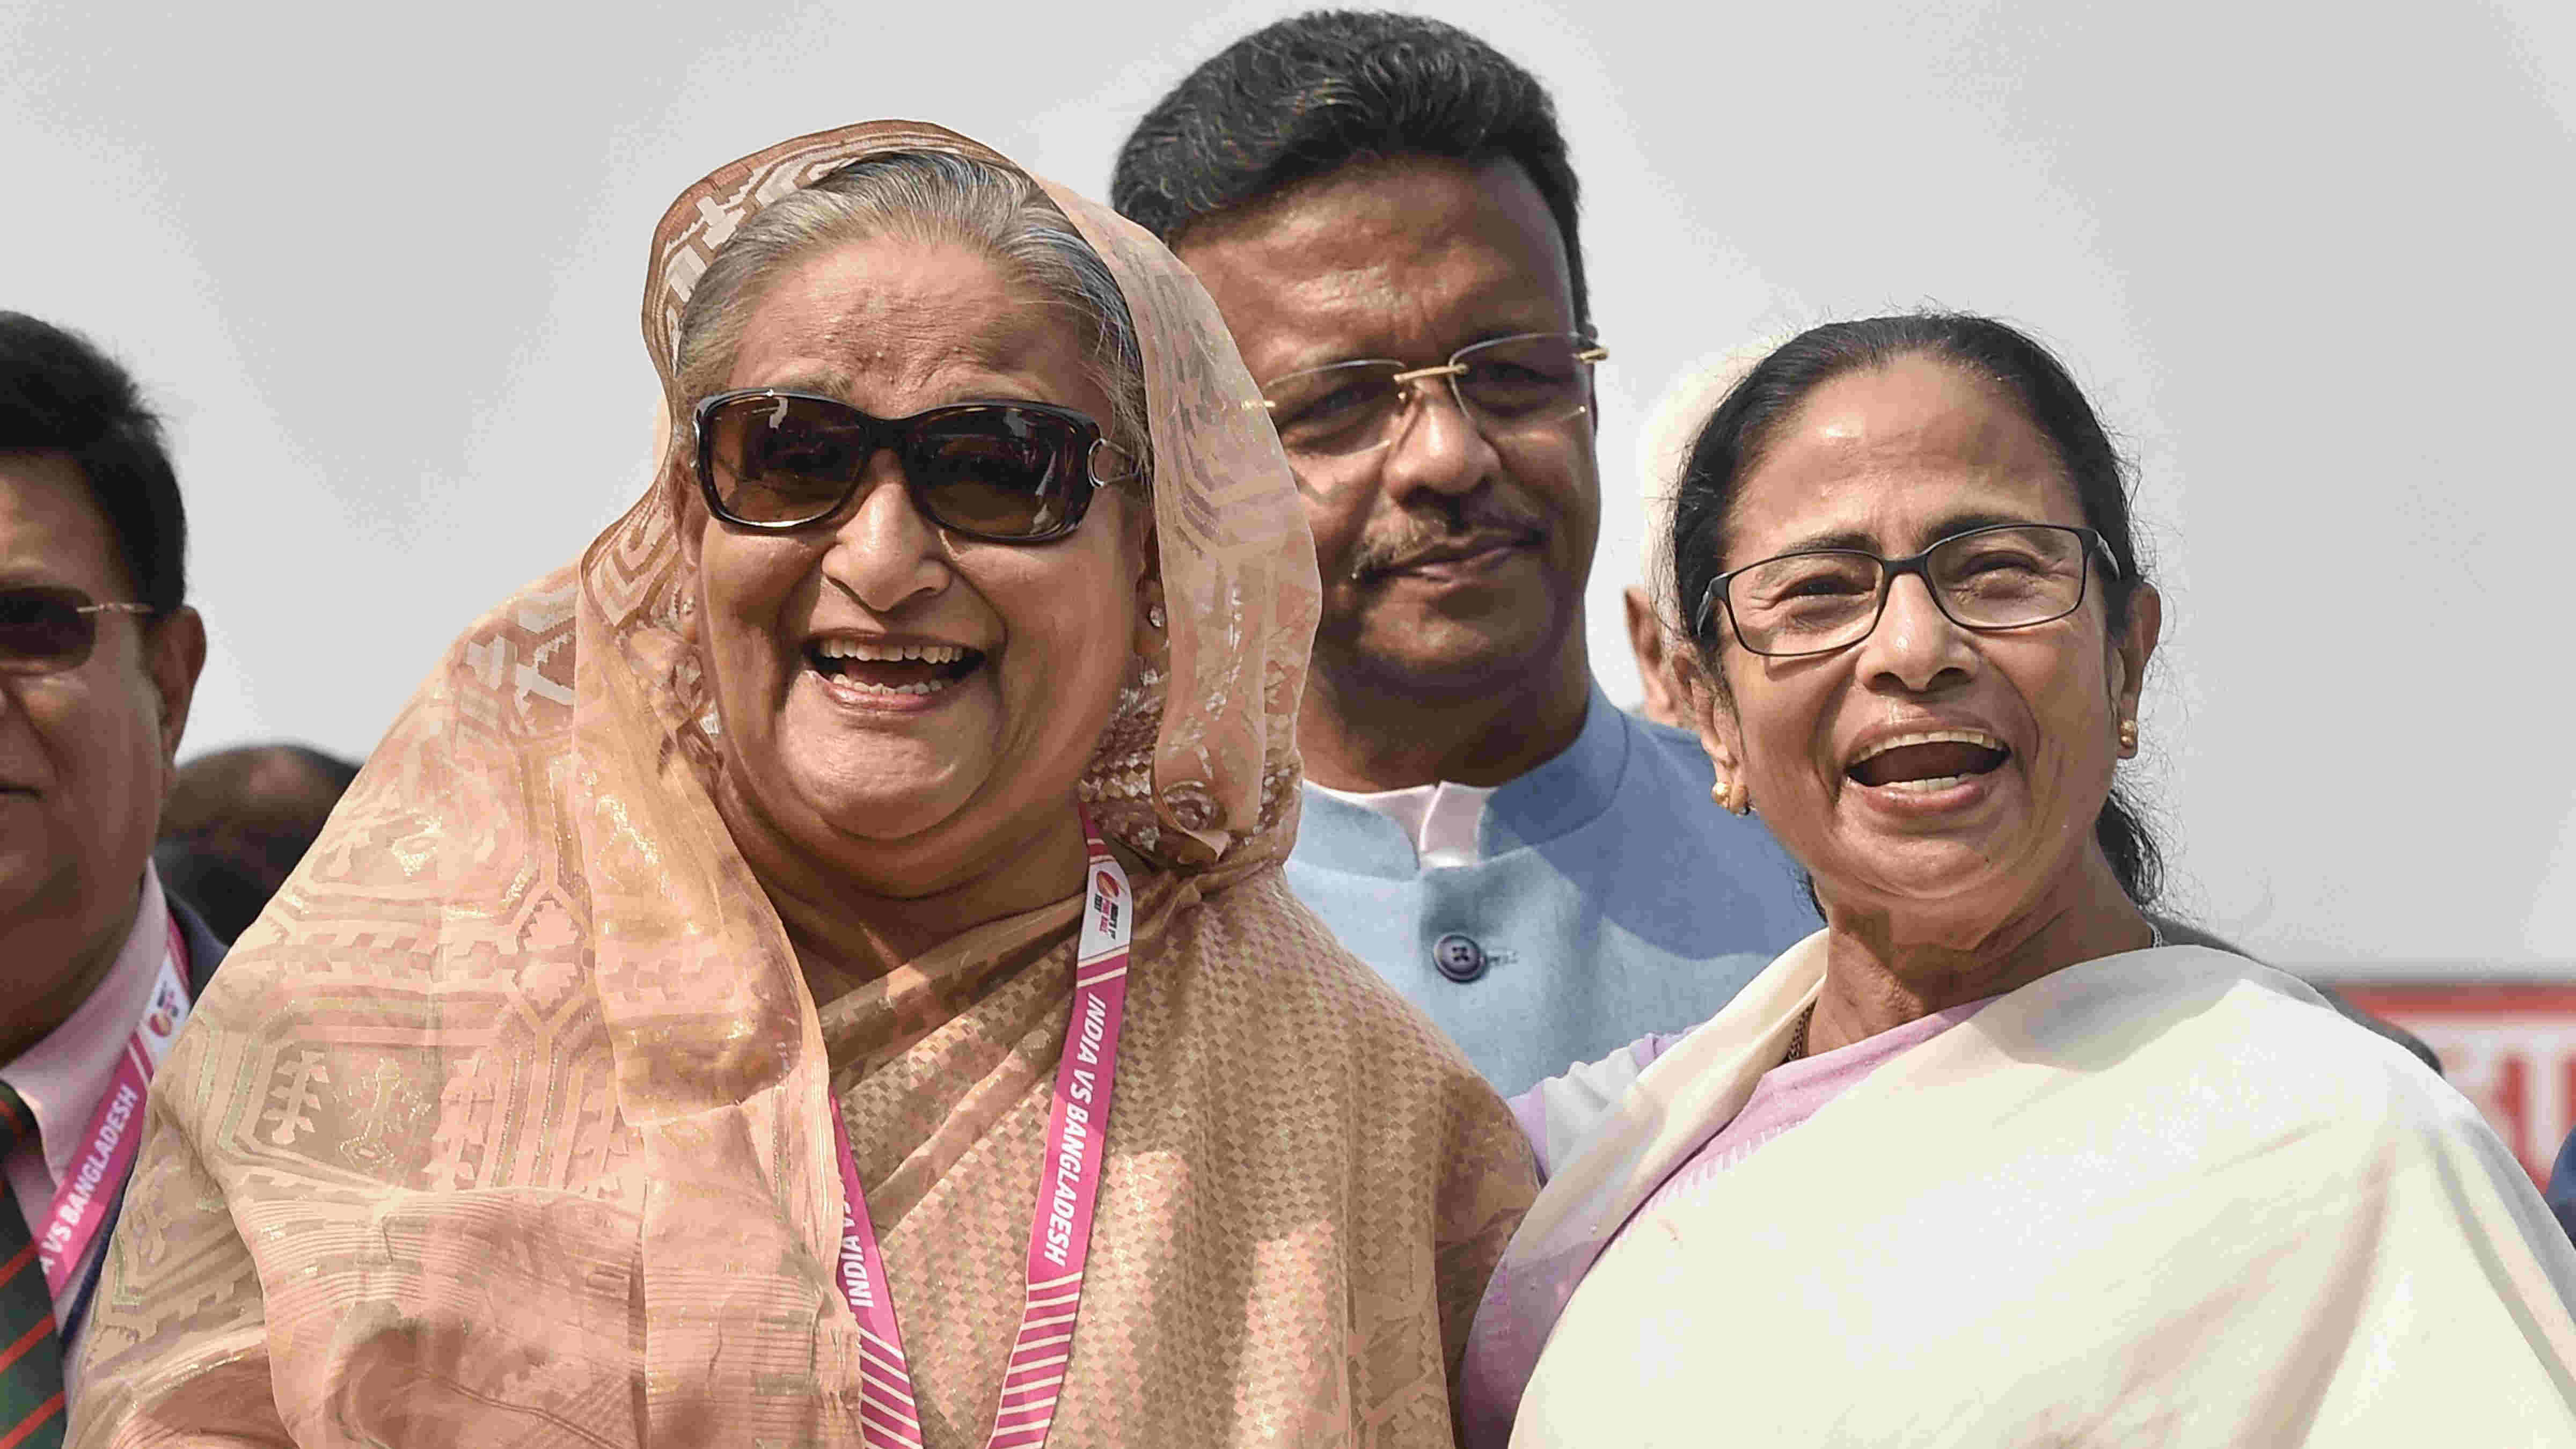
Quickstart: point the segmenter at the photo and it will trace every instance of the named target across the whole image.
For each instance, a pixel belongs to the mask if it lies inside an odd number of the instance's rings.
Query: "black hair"
[[[133,377],[85,338],[23,313],[0,310],[0,452],[61,453],[77,467],[113,536],[137,597],[159,618],[185,603],[185,514],[177,482],[162,437],[160,421],[145,405]]]
[[[299,744],[243,746],[199,757],[178,768],[162,818],[153,860],[165,887],[195,907],[218,937],[231,942],[248,928],[315,841],[335,805],[358,773],[359,765]]]
[[[1111,183],[1112,205],[1171,246],[1200,219],[1246,206],[1296,183],[1354,164],[1412,154],[1477,163],[1507,159],[1527,173],[1551,213],[1566,250],[1577,326],[1589,326],[1588,295],[1577,228],[1579,186],[1546,88],[1529,72],[1465,30],[1426,17],[1372,11],[1318,10],[1282,20],[1241,39],[1200,66],[1152,107],[1121,148]]]
[[[1739,483],[1759,462],[1778,429],[1816,389],[1837,377],[1914,356],[1929,357],[1962,369],[2010,396],[2050,443],[2074,488],[2086,524],[2100,533],[2117,566],[2102,582],[2111,628],[2124,627],[2142,574],[2131,517],[2127,468],[2095,411],[2063,364],[2035,339],[2000,321],[1969,314],[1922,312],[1823,325],[1799,334],[1769,354],[1730,390],[1699,431],[1679,482],[1667,547],[1683,621],[1719,689],[1724,678],[1714,666],[1717,639],[1701,604],[1723,561],[1724,535]],[[2097,819],[2095,834],[2116,876],[2131,898],[2144,906],[2161,893],[2164,853],[2134,804],[2115,786]]]

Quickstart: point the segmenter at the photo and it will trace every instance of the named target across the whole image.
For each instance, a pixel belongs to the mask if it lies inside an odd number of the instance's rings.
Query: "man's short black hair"
[[[110,529],[139,601],[161,617],[185,603],[185,513],[158,419],[145,405],[133,377],[83,337],[22,313],[0,310],[0,452],[65,453],[78,468]]]
[[[1287,186],[1357,163],[1411,154],[1479,163],[1506,158],[1522,167],[1546,202],[1566,248],[1577,324],[1588,325],[1588,296],[1577,232],[1578,186],[1550,96],[1534,76],[1478,38],[1454,26],[1416,15],[1324,9],[1289,18],[1244,37],[1196,69],[1148,112],[1120,151],[1110,195],[1116,209],[1173,246],[1200,219],[1251,204]]]

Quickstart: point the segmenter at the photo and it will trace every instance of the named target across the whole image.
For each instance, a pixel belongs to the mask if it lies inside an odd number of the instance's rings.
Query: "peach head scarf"
[[[778,917],[721,823],[683,733],[693,584],[676,533],[687,477],[668,452],[659,478],[579,559],[473,624],[406,710],[294,878],[236,949],[155,1087],[145,1147],[89,1333],[76,1442],[856,1445],[856,1326],[830,1277],[843,1209],[828,1114],[842,1112],[881,1237],[931,1446],[983,1444],[1016,1321],[1054,1060],[1064,1038],[1077,897],[972,929],[839,1000],[813,1002]],[[1446,1445],[1467,1315],[1534,1187],[1516,1127],[1461,1057],[1289,897],[1277,868],[1294,830],[1294,721],[1316,609],[1315,563],[1290,478],[1217,313],[1188,273],[1142,231],[1076,195],[1048,188],[1121,285],[1142,335],[1169,655],[1140,660],[1080,790],[1104,830],[1141,857],[1128,1019],[1086,1295],[1051,1445]],[[926,148],[1010,163],[938,127],[889,122],[799,138],[723,168],[679,197],[655,234],[644,330],[667,389],[687,291],[747,215],[859,157]]]

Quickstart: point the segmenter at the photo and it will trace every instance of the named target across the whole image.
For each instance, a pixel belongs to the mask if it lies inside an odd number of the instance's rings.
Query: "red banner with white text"
[[[2576,984],[2376,982],[2333,985],[2356,1005],[2419,1036],[2438,1054],[2449,1082],[2478,1106],[2536,1180],[2544,1185],[2560,1147],[2576,1124]]]

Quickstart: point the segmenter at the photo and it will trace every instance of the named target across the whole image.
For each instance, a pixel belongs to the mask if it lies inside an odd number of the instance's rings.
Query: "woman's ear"
[[[1168,651],[1169,621],[1159,563],[1158,534],[1149,523],[1140,542],[1141,560],[1135,586],[1137,604],[1133,653],[1142,659],[1161,660]]]
[[[1686,727],[1696,732],[1721,784],[1741,780],[1743,757],[1741,729],[1729,695],[1712,672],[1715,666],[1703,660],[1697,648],[1676,639],[1677,646],[1666,657],[1667,676],[1671,680]]]
[[[660,485],[665,489],[669,508],[687,570],[694,576],[699,570],[705,534],[710,518],[696,490],[685,477],[685,471],[675,459],[666,468]]]
[[[2111,681],[2115,720],[2136,721],[2145,677],[2161,636],[2161,595],[2152,585],[2142,583],[2132,592],[2126,624],[2112,641],[2116,674]]]

